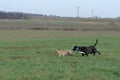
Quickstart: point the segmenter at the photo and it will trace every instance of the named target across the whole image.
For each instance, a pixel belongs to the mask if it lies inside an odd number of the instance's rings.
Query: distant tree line
[[[0,11],[0,19],[28,19],[29,17],[27,14],[19,12],[6,12]]]
[[[48,17],[57,17],[59,16],[52,15],[46,16],[48,15],[38,14],[33,14],[29,13],[15,12],[8,12],[0,11],[0,19],[28,19],[35,18]]]

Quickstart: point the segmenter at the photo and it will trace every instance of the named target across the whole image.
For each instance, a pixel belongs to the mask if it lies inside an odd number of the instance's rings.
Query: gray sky
[[[108,17],[120,17],[120,0],[1,0],[0,3],[0,11],[4,11],[17,12],[36,13],[40,14],[44,14],[51,15],[49,14],[65,17],[76,17],[77,13],[77,6],[79,6],[79,16],[82,17],[91,17],[93,12],[94,17],[95,16]]]

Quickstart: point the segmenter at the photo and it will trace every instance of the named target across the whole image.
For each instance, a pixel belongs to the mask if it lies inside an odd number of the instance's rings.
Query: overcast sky
[[[107,17],[120,17],[120,0],[1,0],[0,3],[0,11],[4,11],[17,12],[36,13],[41,14],[51,15],[49,14],[54,15],[65,17],[76,17],[77,13],[77,7],[79,7],[79,16],[82,17],[91,17],[92,15],[96,16]]]

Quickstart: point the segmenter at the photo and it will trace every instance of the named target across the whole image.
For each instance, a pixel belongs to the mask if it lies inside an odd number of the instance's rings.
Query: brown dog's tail
[[[93,44],[94,48],[98,43],[98,39],[96,39],[96,41],[94,45]]]

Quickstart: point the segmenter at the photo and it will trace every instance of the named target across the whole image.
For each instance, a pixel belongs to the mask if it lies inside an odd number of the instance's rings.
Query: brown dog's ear
[[[56,50],[61,50],[59,48]]]
[[[58,49],[55,51],[59,54],[60,53],[60,49]]]

